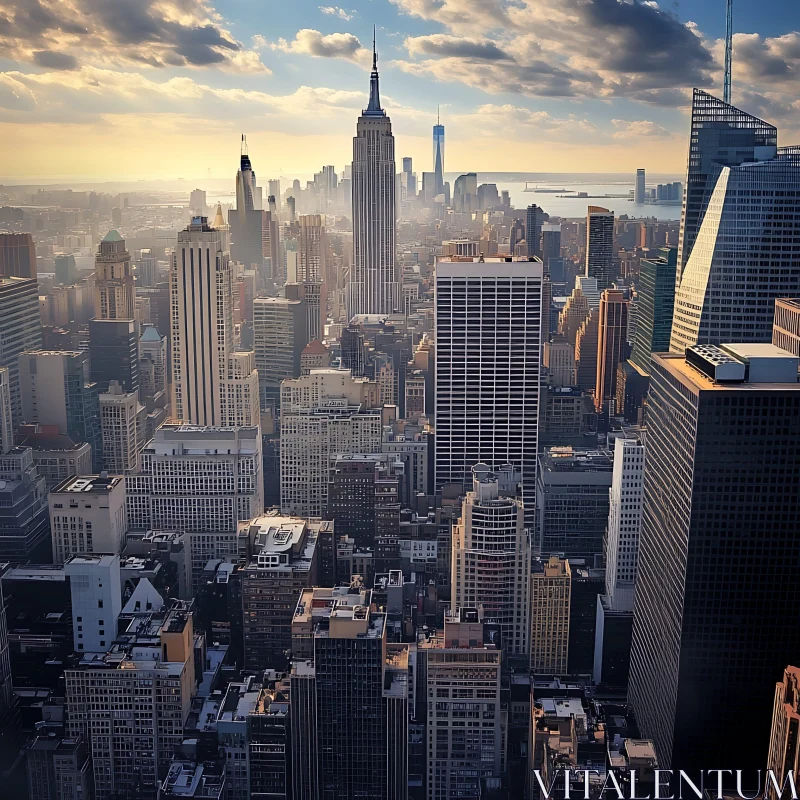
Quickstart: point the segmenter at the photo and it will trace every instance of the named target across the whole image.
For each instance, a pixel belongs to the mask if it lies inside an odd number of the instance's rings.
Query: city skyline
[[[518,169],[520,162],[553,170],[594,171],[601,153],[604,171],[682,171],[692,86],[721,94],[724,7],[695,1],[673,8],[652,3],[554,3],[548,10],[537,0],[518,4],[453,0],[434,5],[411,0],[355,0],[345,8],[301,0],[284,9],[270,3],[269,26],[242,0],[144,3],[139,12],[117,17],[93,11],[85,0],[71,0],[72,20],[61,19],[46,1],[50,15],[37,20],[16,0],[5,0],[2,7],[9,24],[0,79],[0,125],[4,135],[20,143],[14,160],[0,166],[0,179],[191,177],[190,164],[219,178],[227,171],[227,140],[247,132],[264,174],[307,173],[318,167],[308,159],[312,152],[324,163],[347,163],[349,120],[365,103],[364,78],[370,67],[370,38],[374,22],[386,88],[384,104],[396,128],[398,151],[432,170],[430,136],[439,105],[448,134],[448,166],[461,170]],[[734,18],[733,102],[754,114],[768,114],[792,139],[800,128],[796,105],[785,98],[800,65],[797,50],[799,24],[786,0],[738,0]],[[586,39],[589,28],[605,31],[602,45]],[[188,123],[198,116],[206,121],[200,128]],[[142,136],[153,145],[141,148]]]

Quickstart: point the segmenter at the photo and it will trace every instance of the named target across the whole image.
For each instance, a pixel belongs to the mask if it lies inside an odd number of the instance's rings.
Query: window
[[[102,609],[103,607],[103,600],[101,599],[102,600],[98,600],[98,608]]]

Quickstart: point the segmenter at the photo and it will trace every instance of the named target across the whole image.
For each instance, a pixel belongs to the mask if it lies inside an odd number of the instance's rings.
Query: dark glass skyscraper
[[[643,372],[649,374],[651,353],[668,352],[672,326],[677,258],[677,248],[660,248],[660,255],[652,259],[642,259],[640,263],[640,274],[637,282],[638,310],[637,324],[630,361]]]
[[[684,354],[656,354],[651,361],[651,383],[647,416],[647,452],[628,697],[644,737],[654,740],[660,767],[674,769],[749,769],[763,767],[775,686],[786,666],[800,660],[800,539],[796,534],[800,509],[800,386],[797,382],[798,358],[769,344],[692,347]],[[747,736],[737,735],[745,721]]]
[[[526,218],[526,241],[528,248],[528,255],[533,256],[541,256],[541,248],[542,226],[544,222],[544,212],[542,208],[534,204],[527,207]]]
[[[724,102],[701,90],[695,89],[693,95],[689,156],[679,246],[677,277],[679,281],[691,253],[702,223],[707,204],[722,165],[737,166],[747,162],[759,161],[774,157],[777,149],[777,128]]]

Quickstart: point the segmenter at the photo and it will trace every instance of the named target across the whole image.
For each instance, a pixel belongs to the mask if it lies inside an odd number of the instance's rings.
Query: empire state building
[[[395,146],[390,120],[380,105],[379,82],[377,67],[377,54],[373,42],[373,67],[371,75],[369,104],[358,119],[356,135],[353,142],[352,188],[353,226],[353,264],[348,292],[348,318],[358,314],[389,314],[401,308],[401,286],[395,256],[396,231],[395,184]]]

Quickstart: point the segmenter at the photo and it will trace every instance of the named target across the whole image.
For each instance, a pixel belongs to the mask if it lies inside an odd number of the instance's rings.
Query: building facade
[[[496,470],[509,463],[521,473],[526,516],[533,513],[536,481],[536,460],[540,391],[541,322],[543,268],[540,261],[481,257],[468,260],[443,258],[436,263],[435,292],[436,362],[435,386],[436,450],[435,485],[437,491],[447,484],[468,485],[473,465],[481,462]]]
[[[523,504],[518,498],[500,496],[498,479],[484,463],[473,467],[473,490],[467,493],[462,506],[462,516],[453,528],[451,572],[451,612],[456,613],[461,608],[476,608],[483,605],[485,617],[499,623],[504,651],[508,654],[527,655],[529,648],[529,583],[530,541],[524,522]]]
[[[352,179],[353,237],[353,261],[348,292],[347,314],[349,319],[358,314],[391,314],[402,307],[400,274],[396,261],[396,187],[395,145],[390,120],[381,107],[377,66],[377,55],[374,51],[368,106],[359,118],[353,144]]]
[[[735,763],[742,769],[763,767],[763,754],[729,735],[742,704],[748,708],[748,723],[755,737],[767,742],[776,676],[800,658],[800,592],[792,566],[800,555],[793,521],[800,510],[800,386],[797,382],[798,357],[767,344],[690,347],[686,354],[654,355],[647,420],[647,444],[628,698],[643,734],[654,740],[660,766],[677,770]]]
[[[775,299],[800,294],[800,273],[794,251],[800,238],[800,215],[795,198],[800,188],[800,149],[793,147],[777,148],[777,129],[703,92],[695,91],[692,115],[692,140],[681,244],[670,349],[678,353],[695,344],[717,344],[727,342],[771,342]]]
[[[119,554],[123,548],[127,524],[125,478],[105,475],[70,477],[53,489],[48,497],[53,548],[54,563],[64,563],[71,554],[88,553]]]
[[[530,641],[530,668],[532,673],[559,675],[568,674],[571,588],[572,578],[569,561],[552,555],[546,562],[536,560],[532,562],[530,597],[531,608],[530,613],[531,632]]]

